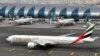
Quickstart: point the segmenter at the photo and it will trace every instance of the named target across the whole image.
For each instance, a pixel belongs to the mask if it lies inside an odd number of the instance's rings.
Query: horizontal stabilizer
[[[84,38],[83,41],[89,42],[93,42],[100,37],[92,37],[94,38],[88,37],[88,38]]]

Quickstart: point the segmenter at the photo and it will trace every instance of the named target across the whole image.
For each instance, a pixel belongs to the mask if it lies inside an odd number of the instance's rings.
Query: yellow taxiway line
[[[11,51],[9,52],[16,50],[13,48],[7,51]]]
[[[70,56],[74,56],[75,54],[76,53],[72,52],[71,51]]]
[[[30,50],[26,53],[30,53],[34,50]]]

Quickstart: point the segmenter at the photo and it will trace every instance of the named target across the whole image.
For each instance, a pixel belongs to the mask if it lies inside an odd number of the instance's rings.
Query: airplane
[[[74,25],[75,24],[74,19],[57,19],[54,23],[60,26],[72,25]]]
[[[21,19],[11,20],[7,23],[9,24],[13,24],[17,25],[28,24],[32,24],[34,20],[33,18],[19,18]]]
[[[12,35],[5,39],[8,41],[12,44],[15,43],[22,43],[20,42],[24,43],[22,42],[27,42],[28,49],[29,48],[34,48],[38,45],[46,47],[44,46],[49,45],[54,45],[65,44],[66,45],[67,44],[72,45],[82,43],[93,42],[99,37],[93,37],[91,36],[94,30],[95,24],[93,23],[91,23],[80,35],[76,37],[72,36],[68,36],[71,34],[66,35],[54,36],[49,36],[35,35]]]

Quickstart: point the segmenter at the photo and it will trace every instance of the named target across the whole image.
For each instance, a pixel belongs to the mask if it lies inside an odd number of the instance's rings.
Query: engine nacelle
[[[34,48],[36,45],[36,43],[32,42],[30,42],[27,44],[28,48]]]

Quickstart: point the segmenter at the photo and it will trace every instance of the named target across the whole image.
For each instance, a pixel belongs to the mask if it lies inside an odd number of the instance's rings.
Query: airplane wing
[[[47,44],[51,44],[51,45],[55,44],[55,42],[47,41],[37,41],[39,42],[34,42],[42,46],[45,46]]]
[[[62,36],[69,36],[74,34],[76,33],[68,33],[70,34],[59,35]]]

